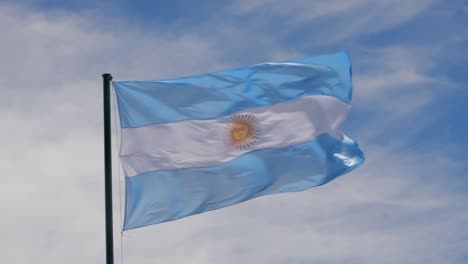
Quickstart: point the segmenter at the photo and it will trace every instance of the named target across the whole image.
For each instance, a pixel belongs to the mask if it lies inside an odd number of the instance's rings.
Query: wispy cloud
[[[296,0],[292,1],[262,0],[249,1],[245,0],[238,0],[230,7],[233,14],[253,17],[252,22],[256,31],[263,30],[275,34],[281,33],[286,34],[295,33],[290,30],[308,28],[302,32],[310,36],[304,35],[304,39],[314,39],[324,45],[389,29],[408,21],[435,4],[437,0],[423,0],[403,2],[397,2],[388,0],[382,1],[359,0],[345,1],[316,1]],[[271,27],[271,23],[275,23],[275,27]]]
[[[121,29],[120,33],[101,28],[89,14],[73,15],[58,12],[51,14],[41,11],[11,6],[0,6],[0,27],[2,35],[0,54],[4,63],[0,64],[1,78],[0,115],[4,129],[0,132],[0,165],[5,176],[0,189],[1,209],[7,217],[3,219],[0,229],[6,238],[1,240],[0,245],[8,252],[0,257],[1,263],[70,263],[70,258],[77,263],[102,263],[104,245],[102,189],[102,156],[101,73],[109,71],[122,78],[157,77],[203,71],[221,62],[216,60],[216,50],[212,49],[210,43],[196,36],[183,35],[170,39],[158,39],[158,32],[148,35],[136,28]]]

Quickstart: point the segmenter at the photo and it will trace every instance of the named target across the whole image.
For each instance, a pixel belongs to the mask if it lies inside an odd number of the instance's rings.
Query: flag
[[[364,161],[364,157],[356,142],[340,132],[340,126],[349,112],[352,93],[351,64],[346,51],[334,54],[318,56],[288,62],[259,64],[249,67],[169,80],[147,81],[120,81],[114,83],[118,106],[121,129],[120,159],[125,177],[125,217],[123,229],[126,230],[169,221],[239,203],[263,195],[300,191],[324,184],[339,176],[356,168]]]

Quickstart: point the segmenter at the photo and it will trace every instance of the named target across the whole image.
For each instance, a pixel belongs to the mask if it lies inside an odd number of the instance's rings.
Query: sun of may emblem
[[[258,127],[258,122],[252,115],[244,114],[242,115],[236,115],[230,118],[227,131],[227,138],[229,145],[235,149],[244,149],[250,146],[255,142],[258,137],[260,131]]]

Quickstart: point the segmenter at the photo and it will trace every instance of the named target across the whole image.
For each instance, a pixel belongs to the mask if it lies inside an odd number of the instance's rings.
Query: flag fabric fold
[[[124,230],[165,222],[239,203],[262,195],[298,191],[321,185],[359,166],[364,160],[363,153],[355,142],[340,132],[340,126],[349,111],[352,93],[351,64],[346,51],[335,54],[318,56],[289,62],[260,64],[249,67],[169,80],[151,81],[127,81],[114,83],[118,105],[121,128],[121,140],[120,157],[125,176],[126,189]]]

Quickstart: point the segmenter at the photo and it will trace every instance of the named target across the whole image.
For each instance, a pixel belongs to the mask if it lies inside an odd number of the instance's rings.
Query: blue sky
[[[468,56],[464,48],[468,45],[468,5],[463,0],[443,1],[302,0],[170,1],[66,1],[6,1],[0,2],[0,59],[0,118],[4,128],[0,133],[0,164],[4,177],[0,189],[1,231],[5,239],[0,240],[0,246],[5,249],[0,258],[1,263],[104,263],[104,241],[101,94],[101,73],[111,72],[117,80],[167,78],[238,67],[269,61],[287,60],[346,49],[353,60],[354,95],[352,112],[342,128],[346,134],[357,140],[368,158],[363,167],[324,186],[304,192],[263,197],[235,206],[169,223],[131,231],[124,236],[124,263],[360,263],[440,263],[459,264],[468,262],[468,181],[466,155],[468,125],[466,121]],[[115,224],[119,224],[119,195],[115,192]],[[116,260],[120,260],[120,241],[116,241]],[[117,162],[115,188],[119,189]]]

